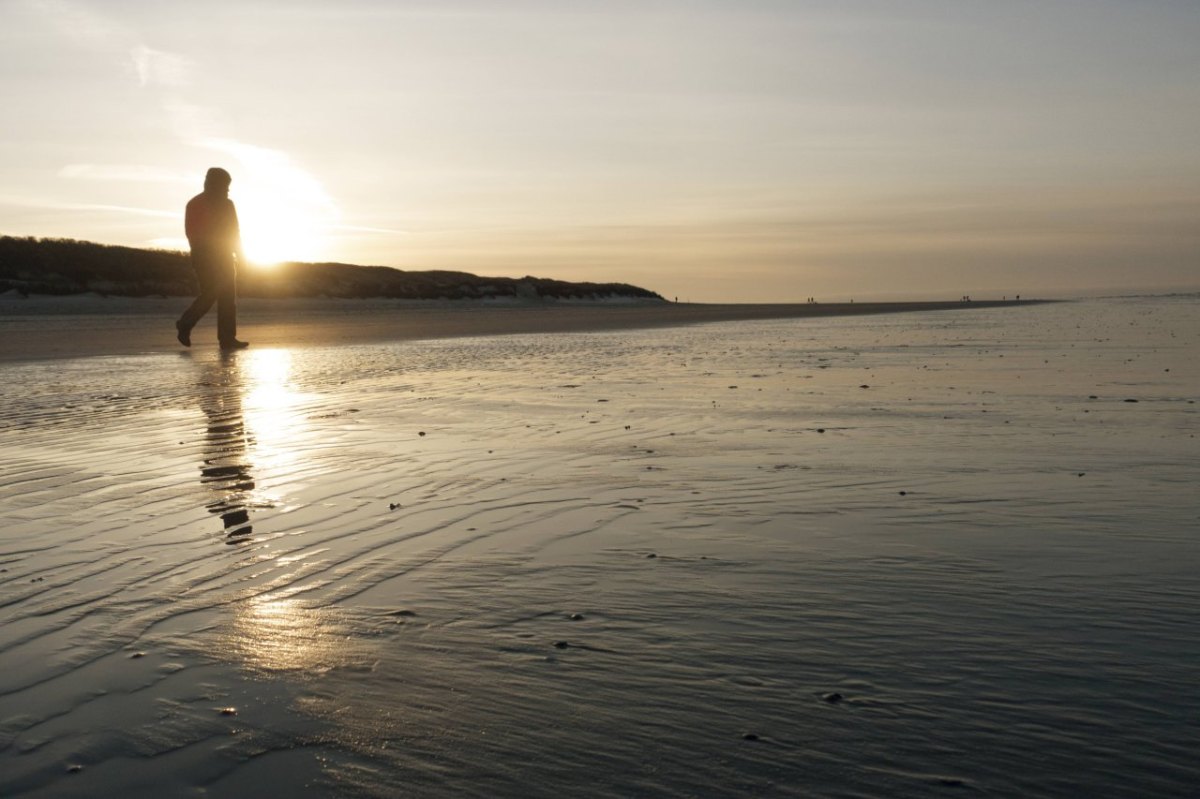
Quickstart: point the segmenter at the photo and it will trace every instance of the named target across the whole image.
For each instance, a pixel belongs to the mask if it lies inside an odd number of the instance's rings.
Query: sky
[[[250,259],[263,268],[281,258],[635,284],[681,300],[720,302],[1039,296],[1200,288],[1200,3],[1195,0],[497,0],[208,0],[200,5],[150,0],[0,0],[0,235],[73,238],[128,246],[184,249],[182,209],[212,165],[228,169]]]

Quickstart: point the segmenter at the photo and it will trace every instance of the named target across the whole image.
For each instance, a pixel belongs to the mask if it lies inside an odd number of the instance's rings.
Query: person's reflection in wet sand
[[[222,352],[218,359],[203,368],[199,386],[200,405],[207,418],[204,452],[204,459],[201,465],[201,483],[215,495],[214,500],[206,505],[209,512],[220,516],[229,543],[238,543],[252,533],[249,510],[249,494],[255,486],[247,456],[249,442],[242,409],[243,386],[236,352]]]

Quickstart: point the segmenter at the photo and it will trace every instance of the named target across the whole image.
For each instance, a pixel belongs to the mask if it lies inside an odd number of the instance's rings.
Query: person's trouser
[[[189,332],[216,302],[218,339],[222,344],[236,340],[236,265],[231,257],[215,257],[211,255],[192,253],[192,261],[200,287],[200,294],[186,310],[179,321],[180,326]]]

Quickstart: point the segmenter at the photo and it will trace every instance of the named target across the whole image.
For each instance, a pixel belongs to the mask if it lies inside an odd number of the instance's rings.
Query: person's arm
[[[230,200],[234,236],[233,237],[233,252],[235,253],[239,266],[245,266],[249,263],[244,252],[240,230],[240,225],[238,219],[235,205]]]
[[[200,238],[200,220],[199,218],[201,211],[195,198],[187,203],[185,210],[185,234],[190,246],[195,247]]]

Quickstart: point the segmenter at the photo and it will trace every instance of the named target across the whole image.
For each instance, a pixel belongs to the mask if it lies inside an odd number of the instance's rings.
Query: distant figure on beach
[[[176,323],[178,341],[186,347],[191,347],[190,330],[217,303],[218,339],[221,350],[235,350],[247,347],[249,343],[236,339],[236,278],[238,265],[246,265],[235,206],[228,196],[232,178],[226,170],[214,166],[207,171],[203,191],[186,203],[185,228],[191,251],[191,259],[200,287],[200,293]]]

